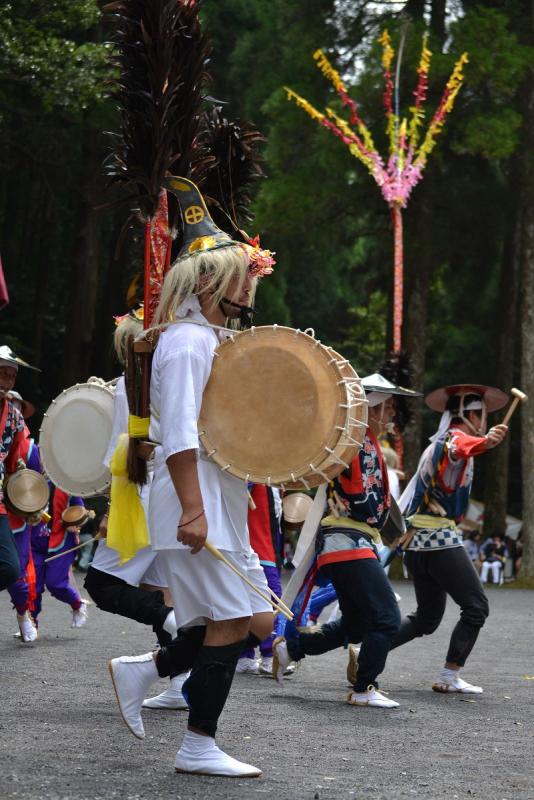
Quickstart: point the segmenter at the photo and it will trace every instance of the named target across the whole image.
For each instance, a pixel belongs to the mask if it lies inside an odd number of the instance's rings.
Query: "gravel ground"
[[[128,731],[119,717],[106,665],[111,656],[146,652],[154,642],[150,629],[91,607],[89,623],[81,630],[70,630],[70,609],[46,595],[39,642],[25,646],[12,638],[15,618],[6,591],[0,595],[0,729],[1,799],[86,800],[98,798],[129,800],[205,798],[241,798],[314,799],[395,800],[399,798],[506,800],[534,799],[533,718],[534,678],[533,593],[505,588],[489,589],[491,615],[465,671],[466,680],[484,685],[483,696],[439,695],[429,689],[442,660],[458,611],[451,602],[441,627],[433,637],[411,643],[391,654],[380,684],[402,705],[394,711],[351,707],[343,703],[348,690],[345,679],[346,653],[342,651],[303,661],[296,675],[279,688],[270,678],[238,675],[221,721],[219,744],[230,753],[264,769],[259,780],[239,780],[175,775],[172,760],[186,722],[185,712],[144,712],[146,739],[138,742]],[[414,607],[412,584],[396,583],[404,613]]]

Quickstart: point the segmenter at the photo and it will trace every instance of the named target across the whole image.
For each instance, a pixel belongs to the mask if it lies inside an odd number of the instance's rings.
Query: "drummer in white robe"
[[[236,777],[256,777],[262,771],[226,755],[215,744],[216,725],[229,693],[239,655],[244,645],[259,642],[272,632],[272,608],[225,565],[202,548],[207,538],[243,573],[260,588],[268,592],[264,573],[249,544],[247,526],[247,484],[225,473],[209,459],[200,442],[197,423],[217,344],[227,335],[222,327],[228,319],[245,318],[249,314],[257,277],[272,273],[273,258],[255,242],[245,244],[234,241],[213,224],[199,190],[188,180],[169,178],[169,187],[178,197],[183,220],[185,245],[165,280],[156,319],[164,326],[152,362],[150,437],[156,442],[155,469],[150,498],[149,519],[153,548],[165,552],[165,571],[174,606],[179,633],[172,645],[153,654],[115,659],[109,664],[123,719],[138,738],[145,736],[139,713],[146,690],[153,681],[174,671],[192,670],[182,690],[190,706],[188,729],[175,759],[175,771]]]
[[[100,609],[133,619],[143,624],[151,625],[161,646],[169,644],[176,634],[176,625],[172,603],[167,596],[167,582],[161,564],[163,556],[152,549],[149,545],[138,550],[133,556],[122,564],[118,551],[107,545],[107,513],[100,524],[99,532],[102,537],[99,541],[92,561],[87,572],[84,585],[91,598]],[[120,376],[116,384],[114,396],[112,433],[103,464],[109,466],[120,436],[127,432],[129,412],[124,377]],[[125,365],[128,339],[142,332],[142,308],[115,319],[114,349],[120,364]],[[181,693],[181,688],[187,676],[186,674],[170,674],[170,686],[160,694],[143,702],[143,707],[153,709],[186,709],[187,705]],[[149,466],[147,484],[139,488],[139,495],[146,515],[148,516],[149,489],[153,472]]]

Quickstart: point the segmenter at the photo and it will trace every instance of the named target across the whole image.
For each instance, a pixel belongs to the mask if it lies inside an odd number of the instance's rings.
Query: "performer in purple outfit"
[[[84,506],[82,498],[69,495],[59,488],[54,488],[51,502],[52,520],[50,533],[45,525],[36,525],[32,530],[32,552],[36,577],[36,596],[33,616],[36,622],[42,606],[42,595],[45,585],[53,597],[71,606],[72,610],[71,628],[81,628],[87,622],[87,602],[83,600],[71,579],[71,569],[76,553],[67,553],[62,557],[46,562],[49,557],[69,550],[78,544],[78,526],[65,526],[62,520],[62,514],[68,506]]]

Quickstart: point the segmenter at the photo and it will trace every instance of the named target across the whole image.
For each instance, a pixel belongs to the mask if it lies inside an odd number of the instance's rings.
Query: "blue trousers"
[[[296,638],[288,638],[287,643],[289,654],[296,661],[307,655],[317,655],[351,643],[362,643],[358,660],[358,676],[353,690],[363,692],[371,684],[378,688],[377,676],[383,671],[391,644],[398,631],[400,623],[400,614],[393,590],[379,560],[374,557],[334,563],[321,567],[321,573],[330,579],[336,590],[342,615],[336,622],[323,625],[318,631],[301,629]]]

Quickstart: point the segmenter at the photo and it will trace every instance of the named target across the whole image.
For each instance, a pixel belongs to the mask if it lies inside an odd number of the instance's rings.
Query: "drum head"
[[[110,486],[111,474],[103,462],[112,433],[114,396],[112,390],[102,383],[79,384],[64,391],[52,403],[44,417],[39,444],[44,469],[54,484],[70,494],[89,497],[103,493]]]
[[[47,480],[39,473],[30,469],[22,469],[8,477],[6,481],[5,490],[10,506],[16,510],[25,514],[33,514],[45,508],[49,499],[49,488]]]
[[[344,423],[346,411],[343,407],[346,399],[344,387],[338,383],[339,376],[328,354],[318,341],[304,333],[286,327],[266,326],[243,331],[220,345],[204,395],[199,424],[202,442],[209,456],[223,469],[238,477],[255,482],[279,484],[308,472],[311,464],[319,463],[324,459],[326,447],[333,447],[340,433],[336,428]]]

